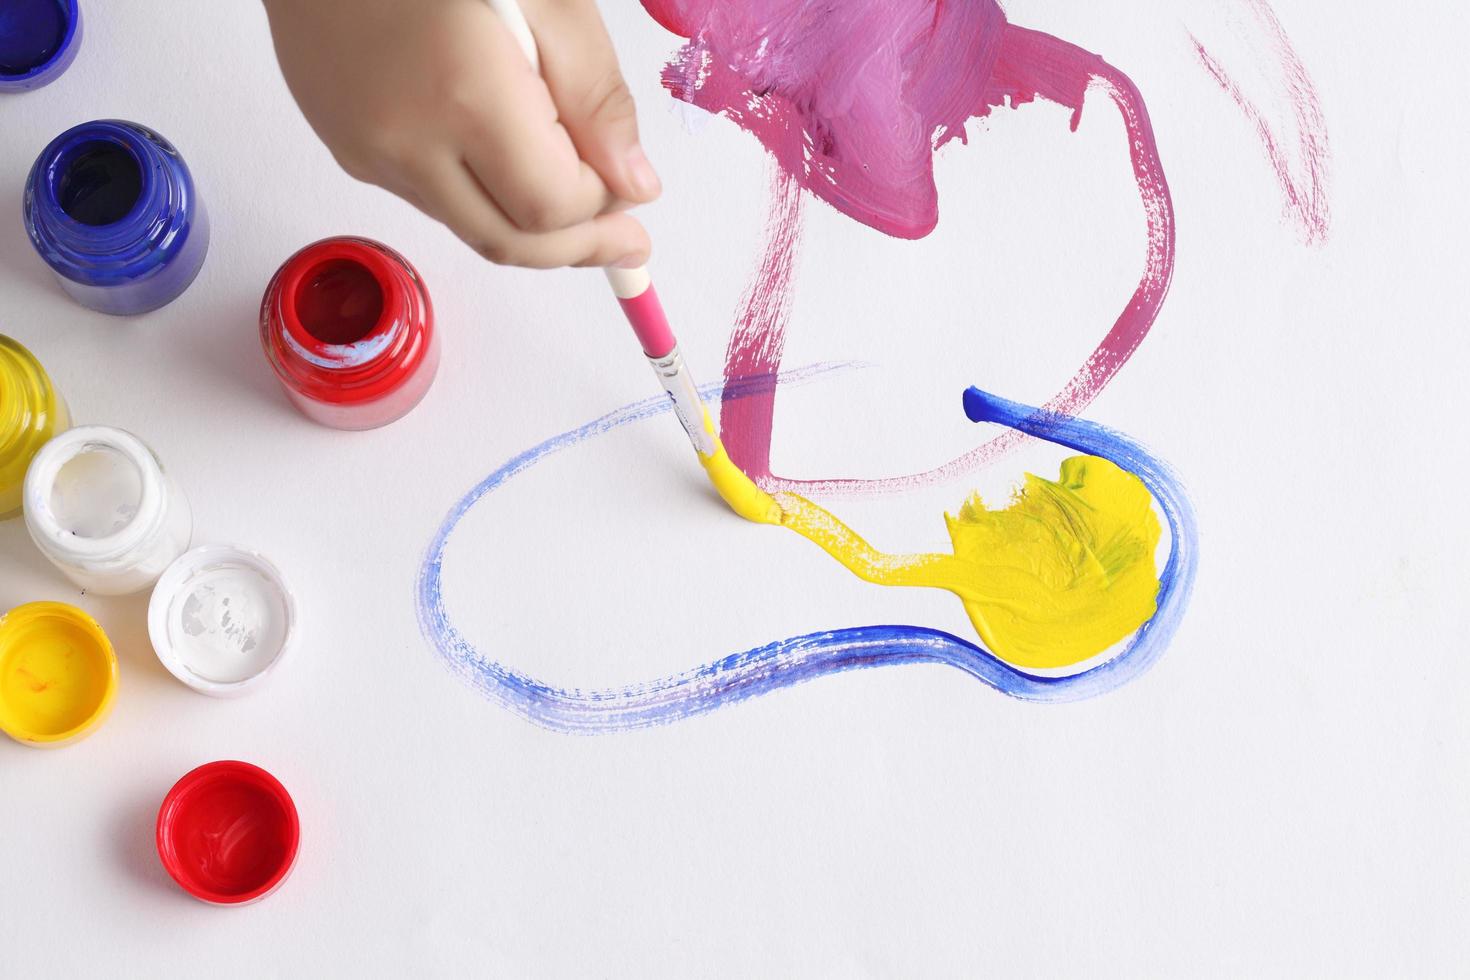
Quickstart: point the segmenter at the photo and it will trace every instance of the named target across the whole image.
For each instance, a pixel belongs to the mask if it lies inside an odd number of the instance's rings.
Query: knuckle
[[[543,254],[537,249],[511,238],[507,240],[496,239],[482,241],[472,246],[481,257],[496,265],[539,269],[551,267],[561,264],[554,256]]]
[[[412,157],[404,152],[400,142],[390,135],[396,127],[373,125],[368,135],[354,141],[353,146],[333,148],[333,156],[344,171],[357,180],[370,183],[377,183],[401,169],[403,164]]]
[[[330,146],[329,150],[338,166],[353,179],[363,182],[372,182],[375,169],[369,161],[371,154],[364,152],[361,148],[355,147]]]
[[[373,155],[381,159],[397,161],[410,157],[416,138],[421,129],[409,119],[400,117],[374,125],[371,131],[366,137],[366,143]]]
[[[523,230],[533,232],[547,232],[561,229],[572,223],[565,197],[543,190],[535,190],[526,195],[517,208],[517,224]]]
[[[487,102],[484,90],[477,77],[461,72],[451,72],[442,80],[440,95],[442,108],[447,112],[450,118],[458,120],[462,123],[474,123],[483,113]]]
[[[370,140],[366,156],[373,162],[367,166],[371,172],[392,175],[404,169],[404,164],[412,158],[403,152],[400,146],[385,136],[374,136]]]
[[[518,261],[519,253],[509,243],[503,240],[485,240],[487,241],[472,242],[471,245],[480,256],[490,262],[499,265],[517,265],[522,264]]]
[[[622,121],[636,116],[636,109],[632,95],[621,74],[616,68],[609,68],[601,74],[585,92],[581,107],[585,116],[605,122]]]

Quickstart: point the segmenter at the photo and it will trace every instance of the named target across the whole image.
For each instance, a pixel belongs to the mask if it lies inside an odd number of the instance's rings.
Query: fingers
[[[618,212],[598,215],[568,227],[545,232],[527,232],[510,219],[486,191],[469,167],[462,161],[445,158],[421,163],[412,176],[410,192],[422,210],[447,225],[454,233],[484,257],[498,264],[540,268],[575,266],[641,265],[646,262],[650,248],[649,238],[640,223],[630,215]]]
[[[622,205],[593,167],[583,160],[565,128],[557,121],[557,110],[543,81],[533,72],[507,30],[489,31],[485,43],[492,49],[482,53],[484,70],[462,79],[450,94],[450,107],[457,120],[464,157],[480,184],[488,189],[498,208],[523,232],[549,232],[582,223]]]
[[[539,37],[545,79],[531,67],[515,40],[486,2],[460,0],[433,4],[431,14],[379,36],[380,22],[358,14],[344,17],[343,23],[364,27],[374,44],[350,46],[354,51],[391,42],[402,45],[401,57],[365,66],[348,80],[337,75],[343,59],[303,55],[302,73],[313,76],[297,86],[321,96],[309,116],[338,160],[354,175],[387,188],[446,225],[481,254],[501,264],[536,266],[642,264],[650,246],[643,227],[623,209],[656,196],[659,184],[639,152],[633,108],[593,0],[523,0]]]
[[[662,191],[660,181],[640,146],[634,101],[620,73],[615,53],[594,0],[534,0],[526,4],[527,19],[538,40],[542,74],[560,120],[577,152],[599,175],[614,195],[632,203],[648,203]]]

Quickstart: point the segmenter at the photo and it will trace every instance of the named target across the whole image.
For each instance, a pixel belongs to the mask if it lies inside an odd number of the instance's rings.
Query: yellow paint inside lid
[[[39,362],[26,348],[11,338],[0,334],[0,519],[13,515],[21,506],[24,477],[32,457],[49,439],[69,426],[67,407]]]
[[[36,602],[16,607],[0,619],[0,731],[25,744],[44,747],[60,746],[85,736],[104,719],[114,700],[118,679],[118,664],[112,645],[102,629],[84,610],[59,602]]]

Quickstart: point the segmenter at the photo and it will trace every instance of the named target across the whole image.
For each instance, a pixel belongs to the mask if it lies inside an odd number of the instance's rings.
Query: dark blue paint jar
[[[55,273],[63,289],[82,305],[105,313],[123,315],[143,313],[170,303],[190,285],[202,266],[208,247],[209,233],[207,217],[186,164],[169,141],[144,126],[120,120],[101,120],[78,125],[57,137],[42,151],[28,177],[24,195],[24,219],[33,246]]]
[[[0,92],[20,92],[42,87],[59,77],[71,64],[80,45],[82,26],[80,10],[76,0],[0,0]]]

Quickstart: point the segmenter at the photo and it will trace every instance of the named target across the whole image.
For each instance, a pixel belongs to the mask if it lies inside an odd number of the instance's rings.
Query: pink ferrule
[[[675,339],[654,288],[651,283],[644,291],[632,298],[619,297],[618,301],[636,336],[646,356],[656,358],[667,356],[675,345]]]

